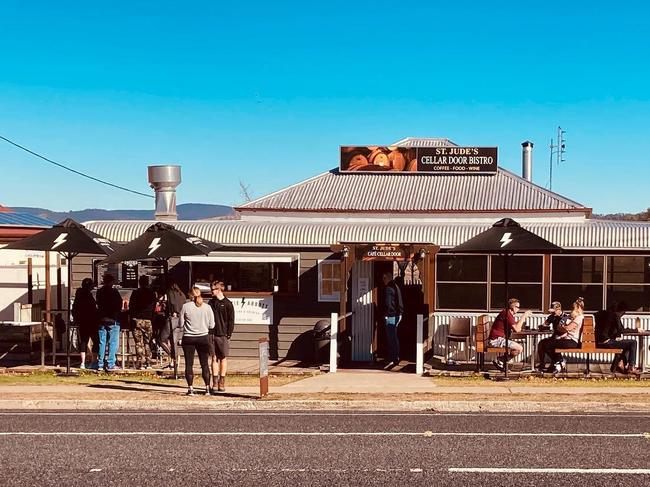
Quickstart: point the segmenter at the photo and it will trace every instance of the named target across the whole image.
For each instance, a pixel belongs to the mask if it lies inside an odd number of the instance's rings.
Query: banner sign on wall
[[[498,151],[496,147],[459,147],[455,146],[435,147],[402,147],[390,146],[386,147],[378,146],[341,146],[340,151],[340,172],[395,172],[451,174],[495,174],[497,170],[497,155]]]
[[[404,260],[409,257],[410,247],[404,247],[397,244],[381,243],[383,244],[375,244],[367,246],[362,246],[357,248],[357,259],[365,261],[380,260]]]
[[[228,297],[231,301],[233,305],[235,314],[235,324],[272,324],[273,316],[273,296],[257,297],[241,297],[233,296],[229,294]]]

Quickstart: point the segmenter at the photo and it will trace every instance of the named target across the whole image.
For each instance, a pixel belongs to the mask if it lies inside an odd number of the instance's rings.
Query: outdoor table
[[[516,339],[526,338],[526,350],[530,350],[532,347],[532,352],[530,355],[530,360],[531,370],[535,370],[535,361],[537,345],[539,337],[552,335],[553,330],[543,331],[535,329],[522,329],[520,332],[512,333],[511,338]],[[532,346],[530,349],[528,345],[532,340]]]
[[[638,352],[637,354],[639,362],[639,368],[643,374],[645,371],[645,337],[650,336],[650,330],[633,330],[627,329],[623,331],[623,336],[638,337]]]

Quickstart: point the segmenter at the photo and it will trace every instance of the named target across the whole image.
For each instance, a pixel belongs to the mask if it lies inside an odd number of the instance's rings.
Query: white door
[[[351,274],[352,294],[351,293],[353,315],[351,320],[352,326],[352,361],[372,361],[372,348],[373,326],[374,321],[372,297],[373,277],[373,262],[356,261],[353,266]]]

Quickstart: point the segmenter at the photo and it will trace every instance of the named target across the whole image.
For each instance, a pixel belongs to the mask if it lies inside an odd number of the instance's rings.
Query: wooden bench
[[[604,354],[617,354],[622,353],[623,350],[619,348],[598,348],[596,343],[594,327],[594,319],[592,315],[585,315],[583,325],[580,333],[579,348],[558,349],[559,352],[563,353],[586,354],[586,364],[585,375],[590,374],[590,355],[599,353]]]
[[[476,371],[483,371],[485,364],[485,353],[505,353],[505,347],[490,347],[488,341],[492,324],[487,315],[480,315],[477,320],[477,324],[475,328],[476,350]]]

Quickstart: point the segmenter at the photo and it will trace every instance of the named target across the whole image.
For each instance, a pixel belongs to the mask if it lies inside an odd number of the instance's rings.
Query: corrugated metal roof
[[[417,212],[430,213],[463,211],[470,212],[509,211],[590,211],[583,205],[546,190],[500,167],[496,175],[454,175],[387,173],[340,173],[334,170],[248,203],[237,209],[244,213],[248,210],[291,211],[391,212]]]
[[[403,147],[447,147],[456,146],[458,145],[446,138],[426,138],[412,137],[408,137],[389,145]]]
[[[488,228],[491,224],[446,222],[442,223],[371,222],[281,222],[231,221],[181,221],[174,224],[178,229],[221,244],[232,246],[303,247],[326,247],[339,242],[361,243],[382,242],[431,243],[446,248],[456,246]],[[520,223],[527,229],[565,249],[622,250],[637,250],[650,251],[650,223],[590,220],[580,222],[534,223]],[[120,242],[129,241],[141,234],[153,222],[113,221],[86,222],[87,228],[109,239]]]
[[[55,223],[43,218],[33,215],[25,213],[0,212],[0,225],[5,226],[18,226],[49,227],[53,226]]]

